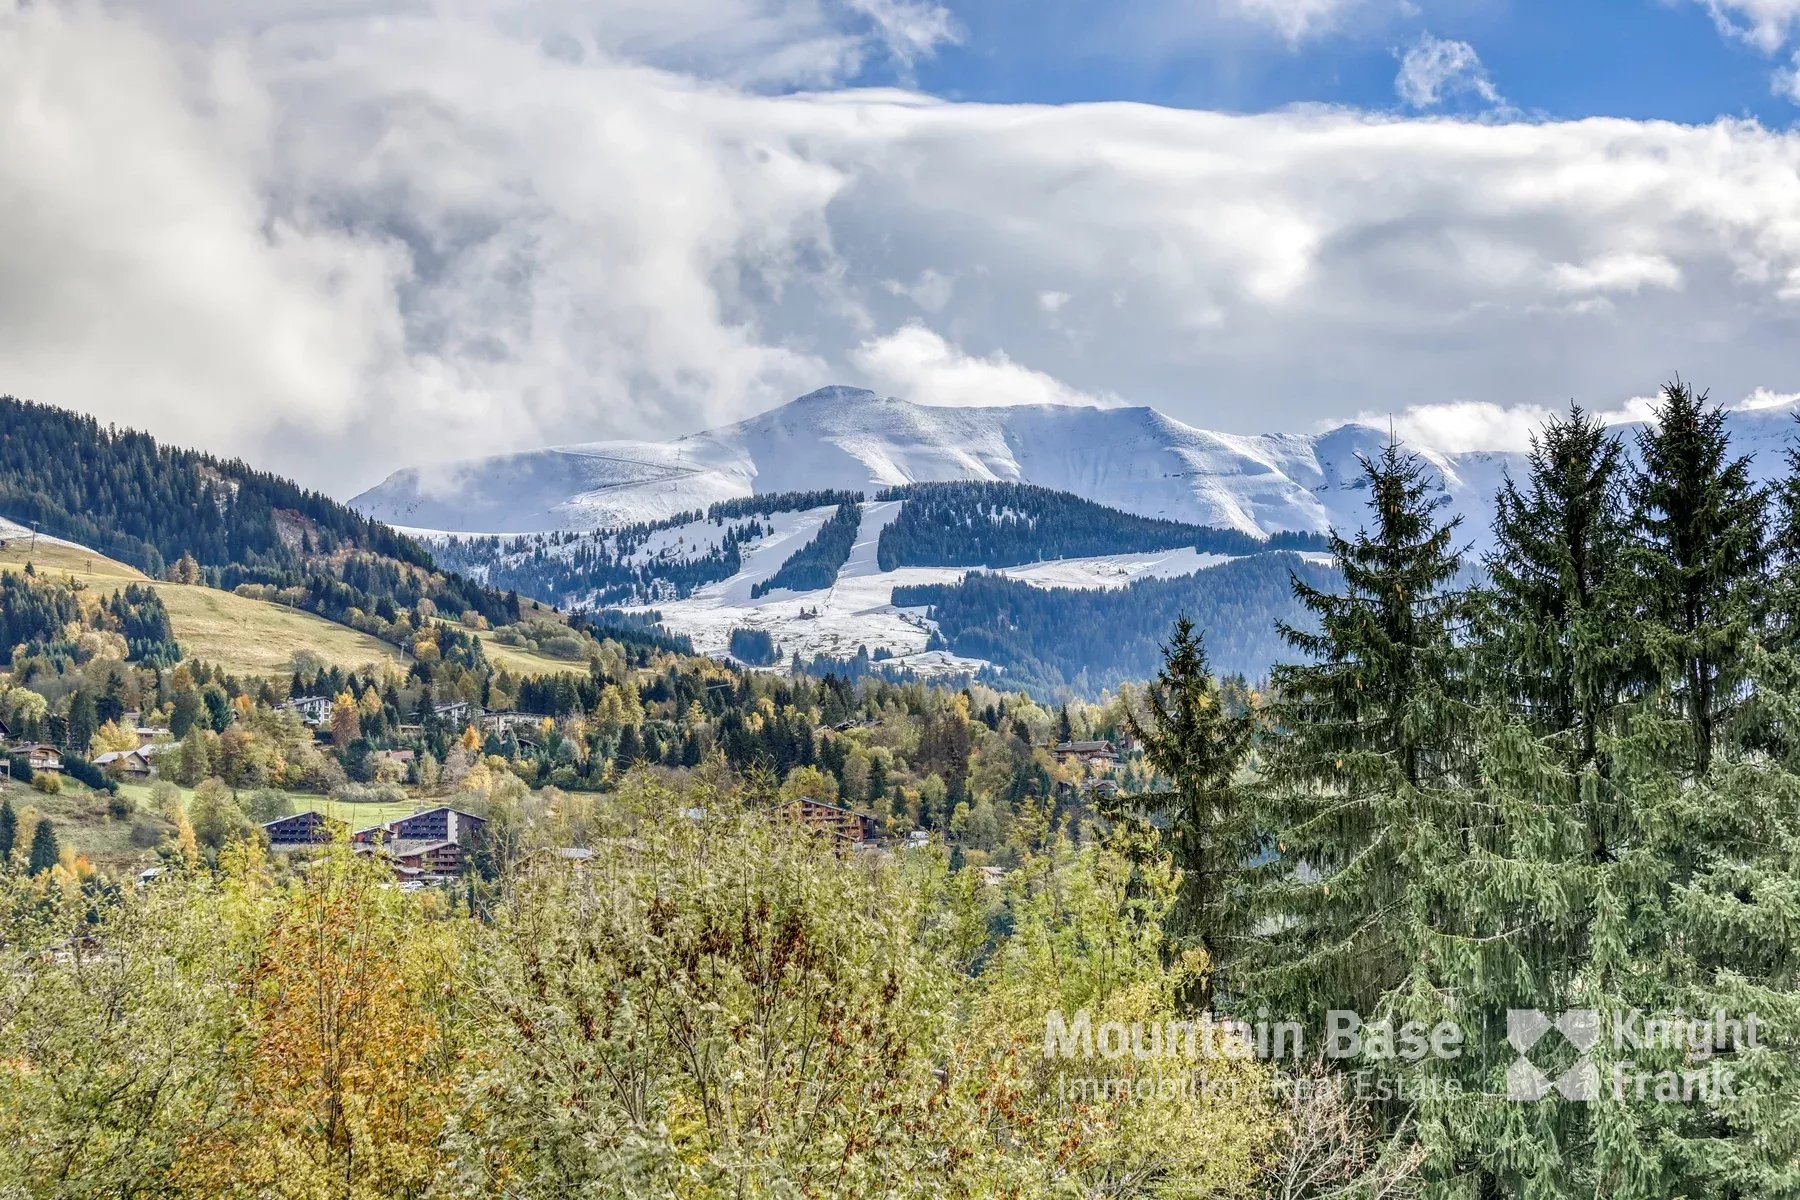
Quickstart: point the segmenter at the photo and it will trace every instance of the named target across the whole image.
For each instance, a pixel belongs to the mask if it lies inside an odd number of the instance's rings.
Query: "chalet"
[[[127,751],[109,751],[94,758],[92,764],[112,776],[145,779],[152,775],[152,764],[149,757],[140,749]]]
[[[329,843],[345,824],[309,810],[264,823],[261,827],[272,850],[283,850],[321,846]]]
[[[63,771],[63,762],[60,750],[56,747],[46,744],[39,743],[18,747],[13,751],[14,755],[24,757],[31,771],[35,773],[54,773]]]
[[[156,744],[160,741],[167,741],[171,736],[168,730],[144,726],[136,726],[133,730],[140,748]]]
[[[818,832],[829,833],[843,841],[853,843],[873,842],[878,835],[878,821],[874,816],[823,801],[802,796],[782,807],[794,819]]]
[[[281,705],[281,710],[296,712],[307,725],[316,728],[323,726],[331,722],[335,706],[331,698],[320,696],[296,697]]]
[[[352,835],[357,853],[376,854],[392,862],[399,879],[432,882],[450,879],[459,874],[487,822],[481,818],[444,805],[357,832]]]
[[[1118,763],[1118,752],[1113,743],[1105,740],[1067,741],[1054,744],[1051,749],[1058,762],[1063,765],[1081,764],[1102,769],[1109,769]]]
[[[465,846],[471,846],[487,823],[485,819],[445,806],[439,806],[377,826],[357,831],[353,836],[358,843],[371,843],[377,840],[425,839],[453,841]]]
[[[453,879],[460,873],[466,857],[466,848],[454,840],[398,838],[359,844],[354,849],[359,854],[377,855],[392,863],[397,877],[403,881],[437,882]]]
[[[384,749],[376,752],[374,757],[379,760],[391,761],[405,766],[414,763],[416,756],[416,751],[412,749]]]

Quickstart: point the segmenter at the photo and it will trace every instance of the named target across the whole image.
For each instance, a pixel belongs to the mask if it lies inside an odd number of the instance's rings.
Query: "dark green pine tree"
[[[1574,406],[1566,417],[1552,419],[1532,441],[1528,480],[1522,489],[1509,475],[1496,495],[1495,548],[1485,559],[1489,582],[1480,595],[1478,625],[1484,683],[1507,710],[1535,732],[1556,740],[1561,760],[1575,769],[1598,758],[1600,740],[1627,682],[1619,635],[1628,611],[1624,556],[1628,541],[1622,443],[1598,420]]]
[[[30,875],[37,875],[55,866],[60,861],[60,851],[57,838],[51,821],[47,818],[40,818],[36,825],[27,860],[27,870]]]
[[[1479,836],[1458,897],[1467,940],[1437,981],[1457,994],[1464,1030],[1483,1030],[1485,1057],[1459,1059],[1466,1092],[1423,1102],[1414,1115],[1446,1194],[1510,1196],[1755,1196],[1796,1194],[1800,1080],[1788,1051],[1800,1029],[1800,956],[1790,932],[1800,920],[1800,840],[1786,811],[1800,782],[1766,754],[1743,755],[1727,734],[1736,710],[1756,693],[1753,627],[1761,582],[1761,504],[1703,398],[1677,386],[1664,395],[1666,424],[1640,436],[1643,470],[1629,485],[1636,519],[1619,516],[1619,449],[1596,423],[1576,413],[1552,423],[1535,443],[1529,484],[1502,488],[1474,650],[1485,701],[1477,712],[1479,795],[1492,822]],[[1504,1008],[1595,1009],[1606,1032],[1638,1015],[1760,1014],[1766,1049],[1730,1055],[1740,1097],[1719,1103],[1633,1094],[1635,1074],[1703,1068],[1685,1046],[1629,1047],[1604,1031],[1585,1058],[1600,1089],[1591,1101],[1502,1102]],[[1562,1038],[1550,1038],[1531,1059],[1553,1078],[1582,1061]]]
[[[1460,1090],[1440,1089],[1421,1105],[1420,1124],[1437,1175],[1467,1180],[1469,1194],[1503,1196],[1593,1194],[1591,1107],[1579,1103],[1499,1103],[1512,1055],[1503,1042],[1509,1009],[1561,1011],[1595,1002],[1590,938],[1613,931],[1593,909],[1599,877],[1627,841],[1609,755],[1628,690],[1629,585],[1623,445],[1598,421],[1575,407],[1534,436],[1524,482],[1506,477],[1496,497],[1493,550],[1484,560],[1488,581],[1476,592],[1471,655],[1479,698],[1475,711],[1477,786],[1483,814],[1459,894],[1460,942],[1446,942],[1441,982],[1457,993],[1457,1021],[1470,1037],[1465,1056],[1422,1073],[1455,1077]],[[1574,1052],[1553,1040],[1539,1052],[1539,1064],[1557,1077],[1574,1064]]]
[[[1748,456],[1731,458],[1722,409],[1710,404],[1706,395],[1679,381],[1666,385],[1653,424],[1638,435],[1641,464],[1631,490],[1639,539],[1633,558],[1638,580],[1645,682],[1667,687],[1677,708],[1689,723],[1692,772],[1703,775],[1714,752],[1717,731],[1738,703],[1746,643],[1751,639],[1763,596],[1763,566],[1766,561],[1764,495],[1750,480]]]
[[[1592,1008],[1758,1017],[1760,1046],[1730,1048],[1718,1054],[1735,1093],[1709,1103],[1613,1103],[1595,1117],[1595,1181],[1610,1195],[1646,1197],[1674,1195],[1748,1197],[1800,1195],[1800,965],[1800,823],[1794,819],[1800,792],[1791,732],[1800,709],[1800,661],[1782,606],[1793,559],[1792,508],[1800,481],[1789,478],[1774,493],[1774,537],[1766,542],[1768,511],[1749,479],[1747,459],[1730,455],[1722,414],[1682,384],[1666,388],[1658,426],[1639,437],[1645,463],[1635,491],[1646,526],[1634,574],[1641,619],[1634,630],[1644,649],[1642,694],[1611,753],[1627,828],[1618,862],[1603,872],[1591,956],[1583,975],[1595,989]],[[1693,1069],[1693,1056],[1678,1047],[1628,1052],[1638,1071]]]
[[[86,755],[99,724],[95,702],[92,696],[85,690],[77,690],[70,698],[67,728],[67,745],[70,750],[81,755]]]
[[[8,866],[17,840],[17,818],[9,797],[0,798],[0,870],[5,870]]]
[[[1205,951],[1208,968],[1188,1000],[1203,1012],[1211,1009],[1215,995],[1228,985],[1230,963],[1252,924],[1245,877],[1261,846],[1249,791],[1241,776],[1251,743],[1254,719],[1246,712],[1228,710],[1218,681],[1209,666],[1203,640],[1185,614],[1177,620],[1171,641],[1163,648],[1164,663],[1148,691],[1146,719],[1127,707],[1127,727],[1142,744],[1147,760],[1170,785],[1170,790],[1130,799],[1153,811],[1180,879],[1175,901],[1164,922],[1172,950],[1195,946]]]
[[[1450,902],[1456,869],[1470,851],[1462,791],[1466,767],[1461,741],[1467,727],[1461,661],[1454,634],[1467,606],[1452,586],[1461,564],[1453,541],[1459,521],[1438,519],[1444,499],[1422,461],[1391,443],[1380,456],[1363,464],[1373,524],[1350,539],[1334,532],[1329,543],[1343,580],[1341,592],[1324,592],[1295,577],[1292,587],[1317,627],[1280,626],[1284,638],[1305,660],[1273,669],[1273,714],[1278,733],[1267,771],[1277,855],[1265,868],[1260,929],[1242,979],[1281,1017],[1318,1023],[1327,1009],[1353,1009],[1369,1018],[1393,1011],[1401,988],[1428,987],[1430,929]]]

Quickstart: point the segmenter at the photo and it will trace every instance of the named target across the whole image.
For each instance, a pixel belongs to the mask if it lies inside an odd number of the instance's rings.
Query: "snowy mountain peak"
[[[504,533],[612,527],[663,518],[748,495],[826,489],[871,491],[912,482],[973,480],[1021,482],[1069,492],[1123,511],[1257,533],[1355,528],[1365,520],[1359,457],[1378,453],[1390,437],[1388,430],[1354,422],[1316,434],[1236,435],[1197,429],[1152,408],[1042,405],[934,407],[835,384],[738,423],[664,442],[601,441],[400,471],[351,502],[370,516],[412,529]],[[1477,538],[1488,527],[1491,498],[1504,471],[1522,464],[1519,454],[1489,451],[1454,454],[1425,451],[1453,504]],[[1731,412],[1732,430],[1743,452],[1758,453],[1784,444],[1792,423],[1787,409]]]
[[[875,391],[844,385],[827,385],[799,397],[785,405],[782,409],[796,409],[824,405],[842,406],[860,404],[883,399]]]

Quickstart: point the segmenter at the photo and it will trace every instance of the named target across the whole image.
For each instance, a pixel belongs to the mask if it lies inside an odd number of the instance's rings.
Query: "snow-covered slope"
[[[787,556],[811,538],[835,510],[830,506],[770,517],[774,532],[745,547],[742,569],[730,578],[698,588],[688,597],[634,607],[660,613],[666,628],[689,637],[699,652],[723,656],[734,628],[765,630],[773,636],[783,656],[850,658],[862,647],[890,652],[894,666],[925,674],[962,673],[987,664],[927,649],[933,626],[922,610],[897,608],[891,600],[896,587],[959,581],[974,567],[903,567],[883,572],[876,562],[881,531],[900,514],[901,501],[865,501],[856,542],[831,588],[802,592],[779,589],[755,598],[753,588],[773,575]],[[1137,579],[1186,577],[1229,561],[1227,557],[1179,549],[1048,561],[995,569],[997,573],[1044,588],[1120,588]],[[713,526],[703,521],[660,533],[702,544]]]
[[[1127,512],[1257,532],[1353,528],[1365,518],[1358,456],[1378,452],[1388,434],[1366,425],[1347,424],[1320,434],[1227,435],[1196,429],[1147,407],[1105,409],[1054,405],[957,408],[923,406],[853,388],[831,386],[741,423],[667,442],[597,442],[400,471],[351,502],[355,508],[390,523],[418,529],[499,532],[602,528],[665,518],[730,498],[777,492],[838,488],[870,491],[901,483],[969,479],[1030,483],[1080,496]],[[1506,469],[1518,470],[1522,455],[1496,452],[1449,454],[1422,451],[1439,473],[1444,490],[1477,542],[1489,523],[1493,493]],[[1780,470],[1778,450],[1793,427],[1791,407],[1730,413],[1733,440],[1740,452],[1757,454],[1759,476]]]

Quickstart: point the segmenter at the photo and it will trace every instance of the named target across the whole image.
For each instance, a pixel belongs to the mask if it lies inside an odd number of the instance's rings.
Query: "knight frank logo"
[[[1733,1072],[1721,1058],[1759,1049],[1762,1029],[1757,1014],[1729,1018],[1722,1010],[1702,1017],[1680,1013],[1653,1017],[1639,1010],[1624,1010],[1604,1019],[1593,1009],[1572,1009],[1552,1016],[1534,1008],[1507,1011],[1507,1041],[1519,1055],[1507,1071],[1507,1099],[1532,1103],[1555,1093],[1574,1103],[1608,1098],[1629,1102],[1713,1102],[1735,1095]],[[1552,1058],[1560,1059],[1552,1032],[1576,1051],[1576,1060],[1554,1077],[1537,1064]],[[1603,1078],[1589,1052],[1604,1038],[1611,1053],[1607,1078]],[[1637,1056],[1646,1052],[1666,1065],[1641,1064]]]
[[[1600,1082],[1597,1069],[1586,1056],[1600,1035],[1600,1016],[1592,1009],[1567,1010],[1553,1018],[1538,1009],[1513,1009],[1507,1011],[1507,1039],[1519,1056],[1507,1071],[1507,1099],[1514,1101],[1532,1102],[1542,1099],[1553,1090],[1569,1101],[1590,1102],[1599,1095]],[[1554,1080],[1527,1057],[1552,1029],[1578,1051],[1578,1059]]]

